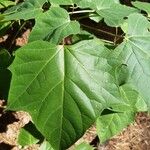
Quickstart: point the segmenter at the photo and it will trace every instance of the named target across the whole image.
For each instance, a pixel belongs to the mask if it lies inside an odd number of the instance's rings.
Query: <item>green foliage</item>
[[[34,25],[29,37],[29,43],[15,51],[14,56],[15,58],[13,62],[10,54],[4,49],[0,50],[0,98],[7,98],[9,86],[10,85],[7,110],[24,111],[29,113],[35,126],[45,139],[40,148],[42,150],[61,150],[69,148],[72,144],[76,142],[93,123],[96,122],[97,132],[101,142],[104,142],[119,132],[134,120],[136,112],[150,110],[150,100],[149,96],[150,90],[150,40],[149,3],[146,3],[137,1],[132,3],[134,7],[123,5],[117,0],[37,0],[26,0],[15,5],[13,1],[0,1],[1,14],[0,15],[0,27],[1,35],[4,35],[8,28],[17,22],[18,24],[22,23],[26,24],[26,20]],[[29,132],[23,127],[18,138],[18,142],[23,146],[39,142],[43,142]],[[86,144],[82,144],[75,149],[94,149]],[[101,36],[102,33],[113,36],[115,40],[107,39]],[[116,32],[115,34],[107,31],[103,31],[103,25],[104,27]],[[111,110],[106,113],[102,115],[104,110]]]

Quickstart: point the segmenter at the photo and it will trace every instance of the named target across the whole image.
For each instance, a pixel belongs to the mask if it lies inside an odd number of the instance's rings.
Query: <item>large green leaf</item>
[[[33,41],[42,39],[47,40],[49,40],[54,43],[58,43],[64,38],[72,34],[76,34],[80,32],[80,27],[79,23],[75,21],[71,21],[67,11],[61,8],[57,7],[52,7],[50,10],[44,13],[37,18],[36,21],[35,27],[34,27],[32,32],[29,38],[29,41]]]
[[[126,112],[122,113],[117,113],[101,116],[97,119],[96,124],[97,132],[100,139],[101,144],[102,143],[109,139],[113,136],[117,134],[122,131],[123,128],[128,127],[126,126],[130,124],[130,123],[134,121],[134,116],[135,116],[133,112]]]
[[[13,75],[9,94],[8,109],[15,110],[23,110],[29,112],[37,128],[47,139],[50,142],[54,149],[63,149],[67,148],[75,142],[78,138],[82,136],[86,129],[90,127],[102,111],[102,110],[115,104],[125,103],[120,97],[120,93],[118,87],[114,82],[114,77],[108,72],[112,70],[110,65],[108,65],[106,57],[110,53],[99,40],[86,40],[78,43],[72,46],[56,46],[48,42],[40,41],[32,42],[16,52],[16,57],[10,69],[11,69]]]
[[[147,104],[150,110],[150,95],[149,97],[150,89],[150,32],[147,30],[150,28],[150,24],[147,19],[143,16],[139,14],[133,14],[129,16],[127,23],[128,24],[126,36],[124,42],[116,48],[113,54],[115,58],[120,59],[120,62],[121,60],[122,64],[126,64],[128,69],[129,69],[129,74],[128,83],[130,83],[140,94],[144,100]]]
[[[22,19],[26,20],[35,18],[37,16],[43,12],[42,8],[43,4],[47,1],[45,0],[25,0],[24,2],[17,4],[19,5],[14,6],[9,9],[4,13],[5,17],[4,21],[13,20],[17,20]]]
[[[121,5],[118,1],[114,0],[100,0],[102,1],[98,0],[82,0],[78,5],[82,8],[91,8],[96,11],[96,12],[102,19],[103,17],[105,21],[108,25],[113,26],[119,26],[123,21],[124,17],[126,17],[130,14],[137,11],[136,9],[130,7],[124,6],[126,5]]]

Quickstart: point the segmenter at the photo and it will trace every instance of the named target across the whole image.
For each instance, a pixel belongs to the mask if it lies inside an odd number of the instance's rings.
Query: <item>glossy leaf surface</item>
[[[67,148],[75,142],[78,138],[82,136],[85,130],[88,129],[100,114],[102,110],[115,104],[124,104],[124,101],[121,99],[118,87],[114,82],[113,76],[108,72],[111,70],[111,66],[107,62],[107,56],[109,52],[99,40],[86,40],[78,43],[72,46],[56,46],[47,42],[39,41],[31,43],[17,51],[15,60],[10,68],[13,75],[11,85],[8,105],[8,109],[15,110],[23,110],[30,113],[34,122],[38,129],[47,139],[50,142],[54,149],[63,149]]]

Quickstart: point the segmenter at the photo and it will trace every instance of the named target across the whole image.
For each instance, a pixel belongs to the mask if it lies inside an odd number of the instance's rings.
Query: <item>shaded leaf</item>
[[[128,79],[129,72],[128,71],[127,65],[123,64],[119,65],[121,66],[116,67],[115,72],[116,79],[117,81],[119,86],[120,86],[126,83]]]
[[[10,65],[11,61],[11,57],[7,50],[3,49],[1,50],[0,51],[0,99],[4,99],[6,100],[8,96],[8,94],[11,78],[11,72],[6,68]]]
[[[3,49],[1,49],[0,52],[0,69],[6,69],[10,64],[11,60],[11,56],[7,50]]]
[[[0,99],[4,99],[7,100],[9,90],[11,79],[11,72],[7,69],[0,69]]]

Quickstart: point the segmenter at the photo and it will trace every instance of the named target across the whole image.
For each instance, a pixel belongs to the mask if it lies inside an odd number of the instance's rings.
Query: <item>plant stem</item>
[[[123,36],[117,35],[103,30],[99,29],[89,26],[86,25],[81,23],[81,25],[90,29],[104,33],[111,36],[116,37],[123,38]]]
[[[69,14],[73,14],[86,13],[91,13],[96,11],[94,10],[79,10],[81,11],[77,11],[69,12]]]
[[[114,45],[116,45],[117,38],[118,32],[118,28],[116,26],[116,32],[114,40]]]
[[[76,17],[75,20],[80,20],[86,18],[88,18],[89,16],[89,14],[87,14],[87,15],[79,17]],[[92,17],[96,16],[96,14],[92,14],[90,17]]]

